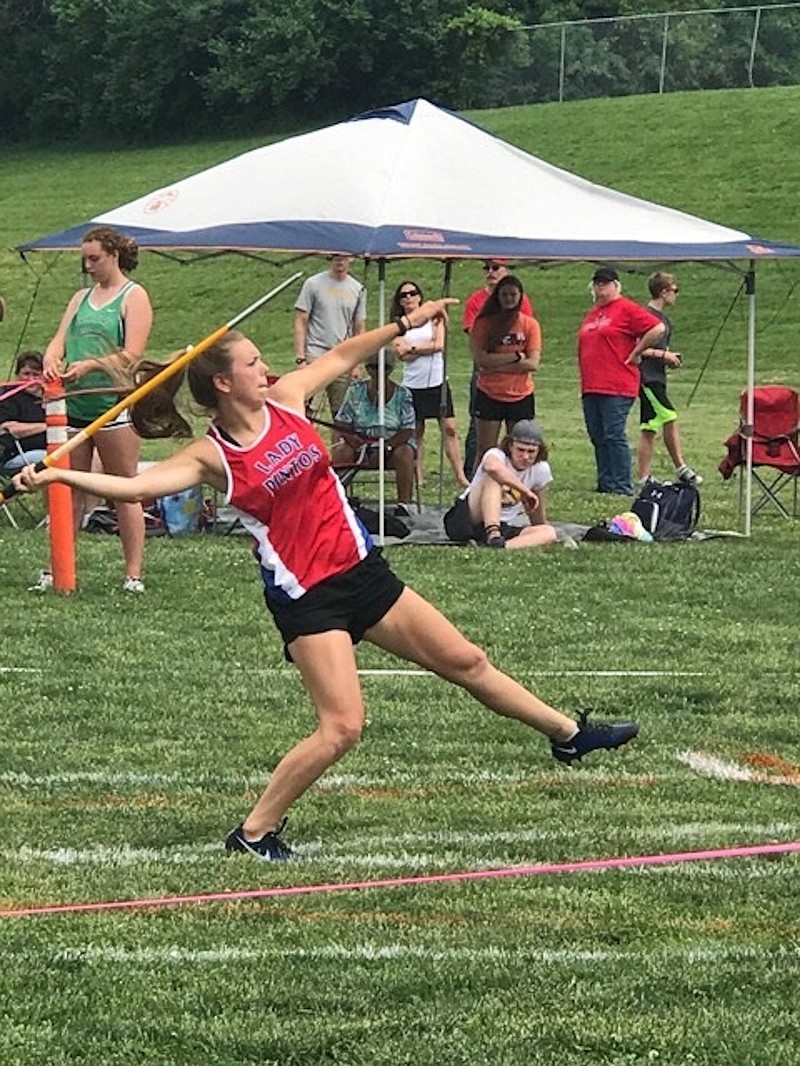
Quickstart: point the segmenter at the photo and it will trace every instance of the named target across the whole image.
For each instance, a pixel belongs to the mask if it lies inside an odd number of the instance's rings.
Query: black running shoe
[[[284,861],[292,857],[293,852],[284,842],[280,836],[286,824],[285,817],[275,829],[266,833],[259,840],[249,840],[245,837],[242,823],[228,834],[225,844],[226,851],[247,852],[267,861]]]
[[[498,533],[489,537],[483,542],[483,546],[493,549],[504,549],[506,546],[506,541],[503,535]]]
[[[638,723],[632,721],[609,723],[588,721],[588,711],[580,712],[577,723],[579,732],[567,741],[551,741],[551,751],[555,759],[568,765],[580,760],[584,755],[599,749],[612,750],[621,747],[637,736],[639,729]]]

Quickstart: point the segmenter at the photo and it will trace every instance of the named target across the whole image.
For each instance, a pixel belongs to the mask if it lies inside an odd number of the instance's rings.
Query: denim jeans
[[[47,451],[36,449],[29,451],[22,451],[24,453],[15,455],[6,462],[2,467],[2,474],[10,474],[18,472],[23,469],[24,466],[38,463],[46,457]]]
[[[626,495],[633,495],[631,453],[626,433],[626,422],[634,401],[633,397],[589,393],[582,396],[585,426],[595,451],[598,491]]]

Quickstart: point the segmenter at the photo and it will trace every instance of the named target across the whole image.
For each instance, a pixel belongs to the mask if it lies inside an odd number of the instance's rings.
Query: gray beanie
[[[540,445],[544,443],[544,437],[539,423],[533,419],[526,419],[518,422],[513,426],[510,435],[511,439],[520,443]]]

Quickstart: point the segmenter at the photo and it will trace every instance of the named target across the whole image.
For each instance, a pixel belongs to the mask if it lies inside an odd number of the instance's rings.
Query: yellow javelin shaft
[[[131,392],[107,411],[36,464],[35,469],[39,471],[54,464],[96,433],[122,413],[180,370],[200,354],[212,346],[228,332],[301,277],[303,272],[299,271],[264,295],[194,346],[188,346],[184,353],[165,367],[146,382]],[[9,500],[17,493],[11,484],[0,497],[0,504]]]

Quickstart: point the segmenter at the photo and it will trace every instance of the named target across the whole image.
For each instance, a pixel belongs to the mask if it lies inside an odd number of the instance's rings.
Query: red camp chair
[[[718,468],[725,479],[732,477],[738,467],[746,465],[746,442],[748,435],[753,437],[753,479],[760,489],[760,495],[752,502],[751,513],[755,514],[768,504],[772,504],[784,517],[796,517],[798,513],[798,482],[800,478],[800,393],[795,389],[783,386],[759,386],[754,389],[753,427],[747,426],[747,390],[743,391],[740,398],[740,427],[725,443],[729,452]],[[779,497],[779,493],[787,494],[786,490],[791,490],[791,512]]]

